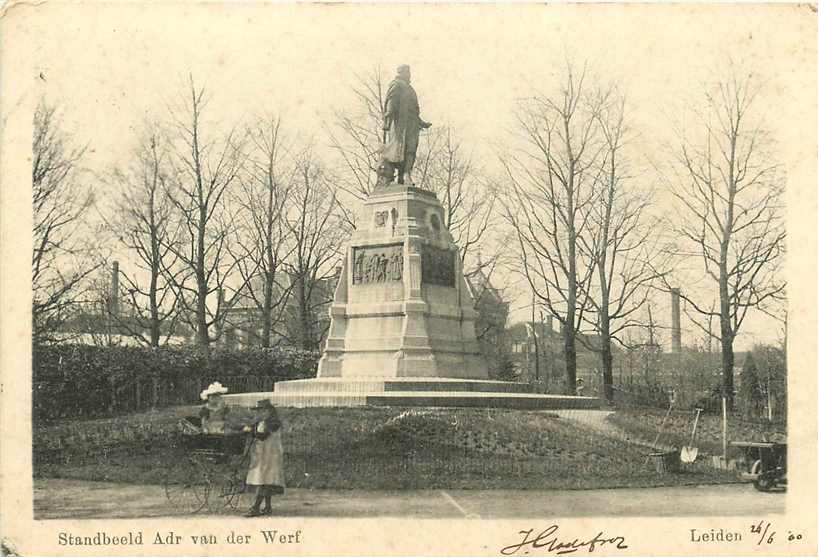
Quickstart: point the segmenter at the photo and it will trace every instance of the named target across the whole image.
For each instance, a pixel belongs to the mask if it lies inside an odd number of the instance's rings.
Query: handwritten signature
[[[546,548],[548,552],[556,552],[557,555],[575,552],[580,549],[587,547],[589,553],[593,552],[597,546],[610,545],[617,549],[628,549],[623,536],[604,537],[603,531],[598,533],[591,539],[586,541],[575,539],[569,542],[559,540],[556,534],[559,528],[557,525],[552,525],[534,536],[534,528],[517,532],[523,536],[522,541],[506,546],[499,551],[503,555],[512,555],[528,546],[535,549]]]

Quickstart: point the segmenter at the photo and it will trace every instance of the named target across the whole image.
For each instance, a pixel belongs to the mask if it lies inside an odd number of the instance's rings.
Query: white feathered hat
[[[200,393],[200,398],[203,400],[207,400],[208,396],[215,394],[224,394],[228,392],[228,389],[219,382],[214,382],[209,385],[205,390]]]

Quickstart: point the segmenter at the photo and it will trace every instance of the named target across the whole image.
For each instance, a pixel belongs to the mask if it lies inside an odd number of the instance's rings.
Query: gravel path
[[[747,484],[726,485],[580,490],[324,490],[290,489],[274,502],[274,517],[359,517],[444,518],[502,518],[598,516],[602,512],[607,516],[704,516],[745,515],[759,516],[785,512],[785,496],[778,493],[759,493]],[[34,509],[36,519],[67,519],[166,517],[185,520],[211,516],[241,516],[244,509],[234,510],[225,509],[192,515],[180,511],[168,501],[161,486],[51,479],[34,480]]]
[[[608,416],[614,414],[614,411],[608,410],[590,410],[577,409],[573,410],[559,410],[555,412],[562,418],[570,420],[604,435],[625,441],[642,446],[648,449],[659,451],[671,451],[671,447],[660,442],[654,446],[653,439],[648,440],[632,437],[624,430],[606,419]]]

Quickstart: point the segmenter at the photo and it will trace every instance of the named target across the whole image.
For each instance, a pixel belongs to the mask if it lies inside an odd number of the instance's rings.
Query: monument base
[[[460,253],[445,225],[445,212],[434,193],[412,187],[393,186],[375,190],[363,204],[357,219],[358,225],[347,246],[330,311],[330,323],[326,344],[318,366],[318,377],[356,379],[360,377],[400,378],[413,377],[479,379],[488,379],[487,363],[481,355],[475,331],[477,312],[463,273]]]
[[[276,382],[274,392],[243,393],[223,396],[228,404],[240,406],[254,406],[258,400],[267,399],[278,407],[349,407],[372,406],[473,407],[537,410],[560,409],[595,409],[601,406],[600,399],[593,397],[542,394],[534,393],[527,384],[499,381],[466,379],[417,377],[395,378],[362,377],[353,379],[347,378],[321,378]]]
[[[446,225],[445,211],[434,193],[413,187],[393,185],[374,191],[361,207],[355,231],[346,248],[329,314],[331,319],[325,347],[317,368],[318,378],[275,383],[275,392],[225,395],[228,404],[251,406],[261,399],[269,399],[275,406],[312,407],[401,406],[542,409],[599,408],[598,398],[539,394],[524,384],[488,380],[488,367],[480,352],[475,329],[477,314],[471,292],[464,276],[460,253]]]

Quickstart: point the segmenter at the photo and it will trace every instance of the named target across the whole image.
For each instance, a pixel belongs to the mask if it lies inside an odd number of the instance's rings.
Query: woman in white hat
[[[253,441],[250,450],[250,462],[246,482],[247,486],[257,486],[255,503],[245,516],[252,517],[272,514],[271,499],[272,494],[280,495],[284,493],[284,458],[281,432],[282,424],[275,408],[267,398],[258,401],[254,408],[258,413],[257,418],[253,425],[245,427],[245,431],[253,434]],[[265,508],[260,508],[263,500]]]
[[[199,415],[202,420],[202,429],[205,434],[210,434],[223,435],[225,432],[225,420],[229,409],[221,396],[229,391],[219,381],[209,384],[208,388],[200,393],[200,397],[205,403],[200,410]]]

